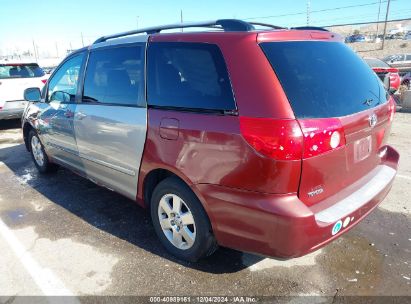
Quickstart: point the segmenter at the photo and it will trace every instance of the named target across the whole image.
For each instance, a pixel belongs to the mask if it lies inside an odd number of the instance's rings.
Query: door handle
[[[72,111],[71,110],[67,110],[64,112],[64,116],[67,118],[72,118],[74,116]]]

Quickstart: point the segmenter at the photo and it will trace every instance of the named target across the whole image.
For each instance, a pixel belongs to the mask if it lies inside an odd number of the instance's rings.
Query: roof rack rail
[[[275,29],[288,29],[285,27],[279,26],[265,23],[255,22],[250,22],[251,25],[255,25],[260,26],[267,27]]]
[[[299,27],[292,27],[289,29],[300,30],[312,30],[327,31],[328,33],[328,30],[324,28],[320,27],[310,26],[301,26]]]
[[[163,30],[175,29],[186,28],[205,27],[220,28],[226,31],[251,31],[255,29],[253,25],[247,22],[241,20],[233,19],[220,19],[220,20],[200,22],[186,23],[173,24],[160,26],[150,27],[139,29],[101,37],[94,42],[94,44],[103,42],[111,39],[133,35],[142,33],[151,34],[159,33]]]

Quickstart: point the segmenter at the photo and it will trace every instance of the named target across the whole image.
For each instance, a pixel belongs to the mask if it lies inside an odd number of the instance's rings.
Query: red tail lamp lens
[[[329,119],[309,119],[299,120],[299,121],[304,137],[303,158],[307,158],[315,156],[338,148],[344,146],[346,142],[345,137],[344,131],[341,123],[339,119],[331,118]]]
[[[389,116],[390,114],[389,121],[392,122],[393,120],[396,109],[395,102],[393,98],[391,96],[388,103],[389,111]]]
[[[302,153],[302,144],[303,138],[301,130],[296,120],[282,120],[266,118],[262,118],[240,117],[240,124],[241,132],[246,141],[258,152],[268,157],[278,160],[297,160],[301,159]]]

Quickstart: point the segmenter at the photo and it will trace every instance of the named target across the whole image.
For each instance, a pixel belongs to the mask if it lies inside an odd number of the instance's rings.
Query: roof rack
[[[298,30],[312,30],[327,31],[328,33],[328,30],[324,28],[320,27],[310,26],[301,26],[299,27],[292,27],[289,29]]]
[[[260,26],[267,27],[275,29],[288,29],[285,27],[279,26],[265,23],[255,22],[250,22],[251,25],[255,25]]]
[[[177,29],[188,28],[205,27],[210,28],[221,29],[225,31],[251,31],[255,30],[254,25],[272,28],[275,29],[288,29],[285,27],[265,23],[255,22],[248,22],[236,19],[220,19],[213,21],[197,22],[172,24],[160,26],[150,27],[129,31],[111,35],[101,37],[94,42],[94,44],[100,43],[111,39],[144,33],[148,34],[152,34],[159,33],[164,30]],[[295,27],[289,28],[295,30],[313,30],[328,31],[327,29],[319,27],[309,26],[302,26],[300,27]]]
[[[94,42],[94,44],[103,42],[111,39],[133,35],[142,33],[151,34],[159,33],[163,30],[175,29],[186,28],[205,27],[220,28],[226,31],[251,31],[255,29],[252,24],[241,20],[233,19],[219,19],[221,20],[201,22],[185,23],[173,24],[160,26],[150,27],[129,31],[111,35],[101,37]]]

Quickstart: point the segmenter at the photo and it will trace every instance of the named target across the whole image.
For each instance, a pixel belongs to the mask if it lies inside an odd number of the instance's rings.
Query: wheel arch
[[[160,167],[150,169],[143,177],[142,175],[141,189],[141,193],[142,203],[143,207],[148,208],[150,207],[151,200],[152,194],[156,186],[163,180],[169,177],[175,177],[177,178],[187,185],[196,196],[200,202],[205,211],[209,218],[212,228],[214,222],[212,214],[210,212],[204,197],[195,185],[185,176],[179,172],[174,171],[170,168]]]
[[[31,150],[30,145],[28,141],[28,137],[31,130],[35,130],[35,129],[32,125],[32,124],[26,121],[23,126],[22,131],[23,129],[23,138],[25,146],[28,152],[32,151]]]

